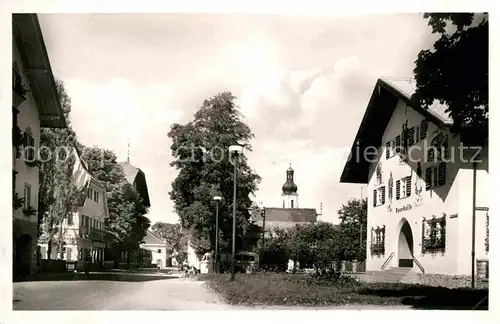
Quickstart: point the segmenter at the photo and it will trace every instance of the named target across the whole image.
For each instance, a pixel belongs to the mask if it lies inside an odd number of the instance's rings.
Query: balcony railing
[[[83,228],[82,226],[79,230],[81,238],[90,239],[94,241],[99,241],[104,242],[105,240],[106,234],[105,236],[105,231],[100,229],[94,228]]]

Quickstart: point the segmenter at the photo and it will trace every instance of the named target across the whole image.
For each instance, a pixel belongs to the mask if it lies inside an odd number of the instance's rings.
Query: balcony
[[[79,230],[80,236],[80,238],[89,239],[93,241],[98,241],[105,242],[106,234],[105,236],[106,231],[95,228],[85,228],[81,227]]]

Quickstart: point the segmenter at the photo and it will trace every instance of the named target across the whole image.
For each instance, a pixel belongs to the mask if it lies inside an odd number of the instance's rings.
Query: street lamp
[[[222,198],[219,196],[214,196],[213,199],[216,203],[216,224],[215,229],[215,247],[214,260],[215,258],[214,267],[214,273],[218,272],[217,270],[218,258],[217,260],[218,254],[218,223],[219,225],[218,216],[219,202]]]
[[[243,145],[231,145],[229,148],[229,154],[233,153],[236,158],[234,159],[233,192],[233,216],[232,239],[232,253],[231,272],[231,276],[230,280],[233,281],[235,280],[235,246],[236,224],[236,198],[237,188],[236,184],[237,178],[237,173],[238,155],[243,153]]]
[[[266,211],[265,207],[262,207],[260,210],[261,217],[263,221],[263,225],[262,242],[262,250],[264,253],[265,237],[265,225]]]

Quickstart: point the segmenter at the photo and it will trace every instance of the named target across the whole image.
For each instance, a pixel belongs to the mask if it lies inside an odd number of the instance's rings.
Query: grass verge
[[[353,304],[370,305],[409,305],[417,309],[471,309],[484,310],[488,309],[488,289],[480,289],[460,288],[452,289],[411,284],[395,283],[365,283],[346,276],[336,280],[317,279],[307,275],[298,275],[271,273],[259,274],[237,274],[235,281],[230,281],[229,275],[200,275],[196,279],[206,281],[206,285],[229,304],[255,306],[261,305],[272,306],[284,305],[289,306],[327,306]]]

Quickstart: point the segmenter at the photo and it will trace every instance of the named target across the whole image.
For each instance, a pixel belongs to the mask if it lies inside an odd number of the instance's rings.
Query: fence
[[[365,261],[361,262],[351,261],[353,262],[347,261],[342,261],[341,266],[341,270],[342,272],[351,273],[356,273],[365,272],[366,270],[366,263]]]

